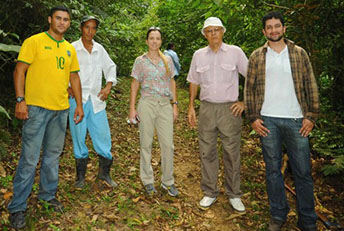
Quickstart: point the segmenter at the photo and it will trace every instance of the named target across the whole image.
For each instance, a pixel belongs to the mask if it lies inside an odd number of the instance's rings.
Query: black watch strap
[[[23,97],[16,97],[16,102],[19,103],[25,100],[25,98]]]

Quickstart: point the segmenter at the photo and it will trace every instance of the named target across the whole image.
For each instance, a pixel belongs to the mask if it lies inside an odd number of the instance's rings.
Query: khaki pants
[[[144,185],[150,184],[154,183],[153,169],[151,163],[151,155],[152,143],[154,135],[154,130],[156,129],[161,150],[161,163],[162,175],[161,182],[168,186],[174,184],[173,171],[173,154],[174,150],[173,141],[173,112],[172,107],[168,98],[145,97],[140,99],[138,106],[138,112],[140,119],[139,127],[140,135],[140,177]]]
[[[230,109],[233,103],[213,103],[202,101],[200,106],[199,119],[199,143],[200,149],[201,171],[202,176],[201,183],[201,188],[205,196],[214,197],[218,196],[219,192],[217,184],[219,166],[219,162],[217,150],[217,138],[219,134],[222,143],[223,149],[223,156],[225,183],[224,181],[225,192],[229,198],[234,198],[241,197],[242,194],[240,190],[240,151],[241,129],[242,120],[241,116],[235,118]]]

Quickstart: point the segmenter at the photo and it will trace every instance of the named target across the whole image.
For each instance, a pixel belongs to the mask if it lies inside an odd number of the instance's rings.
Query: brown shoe
[[[285,223],[285,221],[283,221],[271,218],[269,222],[268,229],[266,230],[271,231],[281,231],[282,228]]]

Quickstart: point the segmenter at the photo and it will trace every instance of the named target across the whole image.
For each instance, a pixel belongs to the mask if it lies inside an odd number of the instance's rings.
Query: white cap
[[[204,35],[204,29],[210,26],[219,26],[223,28],[224,29],[224,33],[226,32],[226,28],[223,25],[220,19],[216,17],[210,17],[205,20],[204,25],[201,31],[202,35]]]

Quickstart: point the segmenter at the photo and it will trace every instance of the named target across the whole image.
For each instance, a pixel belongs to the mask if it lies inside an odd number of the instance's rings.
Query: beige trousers
[[[154,135],[154,130],[156,130],[161,151],[161,167],[162,173],[161,182],[168,186],[174,184],[173,171],[173,154],[174,150],[173,141],[173,110],[169,98],[145,97],[140,99],[138,106],[138,114],[140,118],[139,128],[140,134],[140,178],[144,185],[154,183],[154,177],[151,162],[151,155],[152,143]]]
[[[231,112],[230,108],[233,103],[213,103],[202,101],[200,107],[198,128],[199,126],[199,145],[200,149],[201,171],[202,176],[201,183],[201,188],[205,196],[214,197],[218,196],[219,190],[217,185],[219,166],[219,162],[217,150],[217,138],[220,137],[222,143],[223,149],[224,176],[225,178],[224,185],[226,194],[230,198],[234,198],[241,197],[242,194],[240,190],[240,152],[241,130],[242,120],[241,116],[235,117]]]

